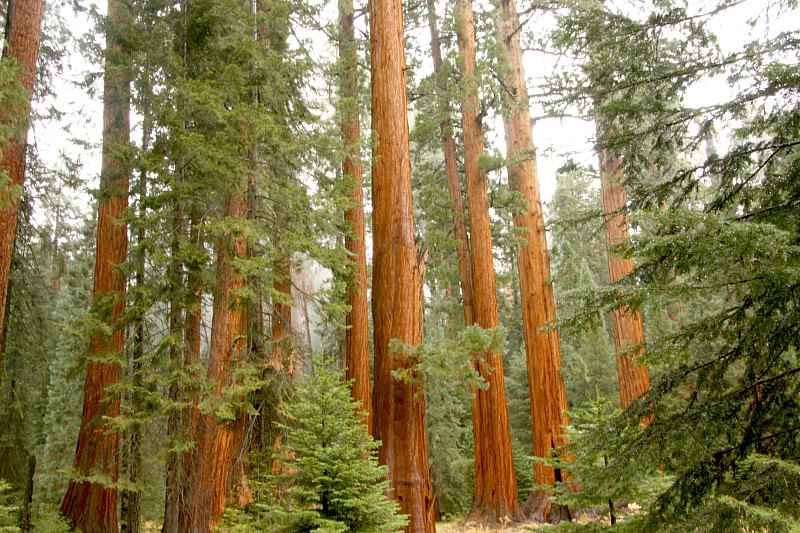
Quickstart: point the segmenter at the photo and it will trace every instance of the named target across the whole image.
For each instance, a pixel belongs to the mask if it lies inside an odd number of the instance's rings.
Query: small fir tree
[[[283,408],[283,419],[288,422],[280,427],[287,432],[283,459],[286,464],[280,480],[289,485],[287,506],[278,514],[287,521],[287,532],[348,532],[369,533],[401,531],[406,522],[405,517],[398,514],[398,505],[386,496],[389,486],[386,467],[378,465],[375,452],[379,445],[368,433],[358,403],[352,399],[348,386],[343,383],[342,375],[325,362],[317,360],[315,364],[315,372],[297,386],[294,396]]]

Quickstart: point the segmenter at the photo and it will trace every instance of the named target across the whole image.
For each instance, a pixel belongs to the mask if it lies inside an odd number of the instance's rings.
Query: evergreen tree
[[[563,319],[560,325],[565,378],[568,395],[575,409],[588,400],[606,399],[615,394],[616,380],[613,362],[612,344],[604,317],[596,313],[591,317],[587,317],[574,327],[567,318],[582,314],[585,295],[607,283],[606,267],[603,261],[605,250],[599,217],[600,197],[595,174],[590,170],[569,162],[558,171],[556,189],[549,205],[553,219],[552,229],[553,241],[553,275],[558,306]]]
[[[2,362],[5,349],[7,295],[11,265],[17,231],[17,223],[22,185],[25,177],[27,140],[32,92],[36,78],[44,4],[42,0],[9,1],[5,19],[4,43],[0,69],[0,100],[4,108],[0,123],[0,381],[2,377]],[[18,84],[12,82],[15,77]],[[12,79],[5,79],[10,75]]]
[[[388,466],[394,496],[409,519],[408,532],[429,533],[435,530],[427,441],[425,430],[425,400],[413,382],[397,382],[394,372],[413,369],[415,361],[392,347],[393,340],[413,346],[421,344],[423,320],[422,297],[425,263],[424,255],[419,253],[415,240],[410,165],[402,2],[398,0],[375,0],[370,3],[370,22],[372,90],[372,121],[374,144],[372,179],[373,221],[373,280],[372,309],[374,329],[375,368],[374,399],[374,435],[381,440],[380,461]]]
[[[130,14],[127,6],[116,0],[110,0],[108,8],[104,79],[103,157],[97,227],[93,299],[96,318],[96,330],[92,332],[88,355],[82,418],[75,455],[75,477],[68,487],[61,505],[61,511],[70,524],[87,532],[115,531],[118,527],[116,483],[119,477],[119,433],[109,426],[109,421],[120,414],[120,398],[118,392],[111,389],[120,381],[121,366],[120,361],[124,345],[124,328],[121,321],[125,305],[126,275],[119,268],[127,261],[128,241],[127,227],[122,217],[128,205],[129,169],[126,159],[130,140],[130,66],[121,36],[129,23]]]
[[[525,202],[522,208],[515,213],[514,222],[523,235],[518,251],[523,327],[527,358],[533,434],[533,455],[542,458],[550,457],[565,442],[562,435],[567,403],[561,369],[560,341],[557,330],[552,328],[556,315],[555,301],[550,276],[550,260],[547,246],[537,172],[534,143],[532,138],[529,104],[519,31],[520,23],[515,0],[501,0],[497,6],[497,26],[499,49],[503,59],[501,75],[506,89],[503,98],[504,105],[503,118],[507,149],[506,161],[510,184]],[[550,505],[544,493],[533,493],[527,503],[528,508],[542,517],[549,517]],[[536,463],[534,469],[535,481],[540,485],[553,485],[558,474],[544,463]]]
[[[494,264],[486,167],[480,163],[484,155],[484,136],[479,110],[476,40],[472,1],[460,0],[456,4],[456,24],[458,36],[460,65],[462,70],[463,95],[461,102],[470,233],[470,246],[474,318],[476,324],[485,329],[497,328],[499,321],[495,269]],[[499,353],[486,352],[476,359],[476,367],[488,384],[486,390],[476,390],[473,408],[473,425],[475,452],[475,492],[472,515],[477,519],[492,522],[521,516],[521,509],[517,500],[517,489],[512,459],[511,438],[505,392],[503,361]]]
[[[736,3],[720,2],[700,13],[673,2],[658,2],[637,18],[596,2],[574,7],[561,21],[558,42],[580,50],[590,39],[603,56],[590,58],[589,70],[605,74],[587,79],[586,71],[562,77],[555,84],[566,102],[586,105],[595,94],[604,96],[599,112],[611,127],[602,138],[603,147],[619,154],[638,232],[621,252],[637,259],[637,268],[624,284],[597,290],[584,306],[601,312],[625,305],[640,309],[657,300],[661,307],[677,304],[688,308],[670,331],[649,338],[646,362],[662,367],[650,393],[626,413],[608,420],[589,440],[609,458],[601,477],[610,485],[625,472],[663,469],[669,480],[639,522],[642,530],[750,530],[790,531],[798,526],[797,512],[775,504],[774,496],[794,501],[784,490],[796,480],[798,375],[796,294],[797,228],[793,215],[797,208],[797,66],[785,60],[797,52],[796,31],[761,33],[724,51],[711,31],[712,23],[728,19]],[[685,96],[690,89],[704,86],[708,76],[729,77],[732,92],[703,107],[691,106]],[[761,6],[765,15],[796,16],[796,3],[775,0]],[[716,134],[729,141],[723,150],[702,150]],[[769,26],[757,15],[750,26],[761,31]],[[653,424],[641,429],[640,419],[653,413]]]
[[[406,522],[405,518],[398,514],[399,506],[386,496],[389,485],[386,466],[378,466],[376,452],[379,444],[370,437],[365,426],[358,422],[364,410],[361,403],[351,398],[348,385],[342,383],[343,376],[323,360],[317,359],[314,364],[314,373],[304,378],[296,387],[292,397],[282,408],[282,414],[287,423],[283,425],[287,435],[283,450],[284,469],[281,478],[290,487],[288,495],[290,505],[283,516],[289,523],[287,531],[305,532],[310,531],[368,533],[400,531]]]

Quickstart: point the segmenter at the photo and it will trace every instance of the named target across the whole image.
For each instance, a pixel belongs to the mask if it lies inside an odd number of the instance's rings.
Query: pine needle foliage
[[[580,58],[580,70],[552,79],[552,103],[601,116],[608,129],[598,137],[598,147],[618,154],[629,197],[628,209],[634,230],[631,243],[617,251],[637,260],[638,270],[618,284],[587,292],[579,314],[582,320],[592,313],[624,305],[637,309],[659,302],[663,306],[691,306],[691,312],[675,320],[675,331],[649,335],[644,362],[661,367],[649,395],[593,432],[595,440],[607,442],[608,470],[616,475],[638,468],[645,472],[661,467],[670,480],[638,523],[643,531],[790,531],[796,528],[797,494],[765,487],[768,482],[790,487],[800,454],[798,327],[798,267],[800,263],[797,216],[800,133],[798,97],[797,30],[774,31],[766,18],[796,16],[797,2],[769,0],[747,16],[755,37],[743,37],[726,49],[713,31],[715,21],[741,2],[719,1],[703,12],[681,1],[646,2],[639,12],[600,2],[567,3],[555,41]],[[726,79],[731,91],[707,105],[692,106],[687,96],[711,78]],[[783,504],[761,500],[773,491],[784,496]]]
[[[282,413],[287,423],[281,425],[287,434],[283,460],[285,467],[281,481],[289,485],[287,507],[278,514],[280,521],[288,523],[284,531],[330,533],[386,533],[401,530],[407,521],[398,512],[398,505],[387,497],[389,487],[386,468],[377,464],[376,450],[380,444],[371,438],[361,420],[358,403],[352,399],[348,385],[344,383],[342,374],[322,359],[316,359],[314,373],[301,381],[296,388],[293,397],[283,406]]]

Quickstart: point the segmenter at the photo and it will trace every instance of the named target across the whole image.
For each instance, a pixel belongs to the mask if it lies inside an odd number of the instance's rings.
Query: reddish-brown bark
[[[634,400],[647,393],[650,388],[650,381],[647,367],[637,362],[635,357],[643,353],[644,331],[640,312],[624,306],[612,310],[613,336],[616,353],[620,401],[623,409],[628,407]],[[624,211],[627,198],[620,170],[620,159],[604,148],[600,153],[600,167],[603,207],[607,235],[608,251],[608,267],[610,283],[615,283],[632,273],[635,267],[632,259],[615,255],[613,251],[614,247],[625,243],[628,239],[628,222]]]
[[[247,349],[246,334],[246,306],[237,293],[245,286],[245,277],[233,267],[233,259],[244,257],[247,248],[244,236],[227,234],[217,243],[217,268],[213,312],[208,377],[213,386],[212,397],[221,401],[225,390],[231,383],[233,366],[243,357]],[[207,533],[224,511],[227,484],[235,453],[235,425],[233,421],[222,421],[213,413],[200,415],[198,427],[198,439],[195,468],[193,474],[186,531],[194,533]],[[228,218],[245,218],[247,210],[245,184],[241,183],[229,192],[225,212]]]
[[[533,456],[548,457],[565,442],[562,427],[565,422],[566,401],[564,384],[560,368],[560,345],[557,331],[548,327],[555,320],[555,303],[550,277],[549,259],[539,190],[527,92],[520,42],[519,22],[514,0],[501,0],[498,24],[500,37],[506,57],[505,73],[506,107],[504,114],[504,126],[506,138],[509,180],[512,187],[526,202],[526,207],[514,217],[515,226],[524,231],[528,241],[519,248],[518,261],[523,312],[523,331],[526,349],[533,432]],[[553,484],[557,475],[551,467],[537,463],[534,467],[534,481],[539,484]],[[549,515],[549,504],[542,494],[533,494],[527,505],[545,516]]]
[[[116,323],[123,312],[125,300],[125,277],[118,267],[126,261],[128,244],[127,227],[121,220],[127,207],[129,172],[122,155],[130,143],[130,74],[121,52],[121,45],[109,34],[104,79],[103,149],[101,180],[101,195],[98,205],[94,283],[94,299],[113,332],[109,335],[99,332],[92,335],[88,354],[90,358],[115,357],[124,349],[124,330]],[[119,416],[120,402],[119,396],[106,394],[106,388],[118,384],[121,368],[118,362],[90,361],[87,366],[84,388],[83,411],[76,450],[75,468],[79,476],[102,475],[110,482],[116,482],[119,474],[119,434],[109,430],[105,418]],[[61,512],[74,527],[88,533],[117,531],[117,489],[97,482],[74,480],[70,484],[61,504]],[[111,27],[119,28],[127,19],[126,6],[119,1],[109,0],[108,19]]]
[[[466,85],[462,102],[463,134],[471,235],[470,242],[474,313],[475,323],[485,329],[498,327],[499,323],[486,172],[480,167],[480,158],[484,150],[483,130],[480,123],[477,87],[475,27],[471,0],[457,0],[456,5],[457,30],[463,81]],[[517,498],[517,486],[513,467],[510,430],[505,393],[503,362],[499,353],[492,351],[476,355],[475,363],[477,370],[489,386],[484,390],[476,389],[472,407],[475,456],[475,490],[472,517],[495,523],[504,518],[521,518],[521,511]]]
[[[453,213],[453,223],[454,235],[458,242],[458,263],[463,305],[464,323],[468,325],[474,323],[472,276],[469,239],[464,216],[465,211],[462,195],[462,188],[457,169],[456,146],[450,121],[452,112],[449,98],[447,94],[447,81],[443,66],[440,38],[434,0],[428,0],[428,15],[431,38],[431,45],[434,69],[434,73],[437,79],[438,103],[442,148],[444,156],[445,168]]]
[[[389,349],[392,339],[411,345],[420,341],[421,298],[415,292],[421,282],[414,234],[405,71],[402,0],[372,0],[370,4],[372,109],[372,124],[375,143],[372,178],[373,198],[373,293],[372,304],[375,354],[374,433],[381,442],[379,461],[388,466],[393,497],[398,501],[401,511],[409,517],[408,532],[428,533],[436,530],[432,517],[433,501],[425,435],[425,402],[418,383],[395,380],[392,371],[413,368],[414,362],[405,352]]]
[[[6,146],[0,155],[0,170],[8,175],[10,182],[4,186],[0,186],[0,370],[2,365],[5,342],[6,299],[15,240],[20,197],[14,191],[23,185],[25,174],[25,160],[28,124],[27,120],[30,110],[30,97],[36,77],[36,68],[40,42],[43,7],[43,0],[16,0],[8,3],[6,46],[3,51],[3,59],[10,57],[16,60],[20,68],[19,81],[24,88],[29,93],[26,105],[23,109],[13,111],[13,117],[4,116],[8,110],[0,110],[0,122],[23,115],[25,119],[18,129],[17,135],[9,139],[0,139],[0,146]]]
[[[348,288],[347,299],[350,309],[346,318],[346,347],[345,362],[347,379],[352,381],[352,397],[361,403],[365,412],[368,430],[372,433],[371,401],[372,396],[369,359],[368,302],[367,296],[368,290],[366,259],[364,201],[363,196],[363,167],[360,156],[361,143],[357,49],[354,32],[354,13],[352,0],[339,0],[340,31],[339,54],[341,73],[340,99],[342,119],[341,128],[345,151],[343,174],[351,183],[351,206],[344,215],[351,229],[345,240],[346,248],[353,258],[354,263],[353,274]]]
[[[248,444],[248,431],[253,421],[252,417],[244,411],[239,411],[234,426],[234,447],[235,453],[231,470],[228,481],[228,504],[244,507],[252,502],[253,495],[249,485],[247,473],[249,468],[247,461]],[[260,294],[260,281],[257,275],[248,276],[247,284],[256,295],[247,302],[246,318],[247,328],[247,350],[243,358],[253,363],[257,354],[261,355],[263,334],[263,321]],[[253,172],[248,179],[247,202],[247,220],[256,220],[259,207],[257,177]],[[248,258],[253,258],[258,256],[255,243],[247,249]],[[253,149],[252,161],[257,160],[255,148]]]

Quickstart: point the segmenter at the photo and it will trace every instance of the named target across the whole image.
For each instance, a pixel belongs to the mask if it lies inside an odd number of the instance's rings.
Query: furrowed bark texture
[[[352,206],[345,214],[345,219],[351,229],[345,240],[345,245],[354,262],[353,276],[346,296],[350,309],[346,318],[346,379],[353,380],[352,397],[361,403],[366,414],[365,423],[372,434],[372,391],[370,377],[368,315],[369,311],[367,298],[368,288],[366,260],[364,201],[363,196],[363,167],[360,156],[361,137],[360,124],[360,113],[358,101],[359,90],[357,49],[354,32],[354,17],[353,0],[339,0],[340,32],[339,55],[341,70],[340,104],[342,108],[342,120],[341,129],[346,153],[343,163],[343,175],[351,181],[352,190],[351,195]]]
[[[509,179],[513,189],[521,194],[527,206],[514,217],[516,227],[524,231],[528,243],[519,248],[518,262],[523,310],[523,324],[533,425],[533,456],[546,457],[565,442],[562,427],[565,422],[566,398],[561,370],[559,337],[557,331],[546,328],[555,318],[555,303],[550,277],[549,258],[539,191],[534,146],[532,137],[528,99],[518,27],[519,23],[514,0],[501,0],[498,24],[506,58],[505,84],[507,109],[504,114],[504,126],[506,138]],[[536,464],[533,469],[536,484],[554,484],[555,470],[543,464]],[[545,504],[542,512],[546,517],[550,507]],[[541,493],[531,498],[541,500]]]
[[[122,365],[117,361],[93,361],[92,358],[118,357],[124,346],[124,330],[117,324],[125,305],[125,276],[117,267],[126,261],[128,245],[127,226],[122,221],[128,202],[129,171],[123,153],[130,144],[130,75],[126,59],[118,39],[114,34],[127,19],[125,3],[115,0],[109,0],[108,20],[113,32],[109,33],[105,61],[103,131],[103,153],[101,175],[101,196],[98,203],[95,270],[93,295],[112,331],[111,336],[95,332],[90,341],[84,389],[83,410],[78,437],[74,466],[79,476],[102,475],[110,482],[117,482],[119,473],[119,433],[110,431],[103,418],[119,416],[120,402],[118,395],[106,394],[106,388],[118,384]],[[117,505],[117,489],[95,482],[78,480],[71,481],[60,507],[61,512],[72,526],[86,533],[116,532],[118,528]]]
[[[445,168],[453,213],[454,236],[458,241],[458,263],[463,305],[464,323],[469,325],[474,323],[474,313],[471,260],[470,255],[470,245],[464,215],[465,211],[462,194],[462,188],[457,169],[456,145],[454,139],[450,121],[452,112],[448,95],[447,80],[443,64],[441,49],[441,45],[434,0],[428,0],[428,15],[431,38],[431,45],[435,75],[437,79],[438,103],[438,112],[440,116],[440,125],[442,148],[444,156]]]
[[[635,357],[643,353],[644,333],[642,318],[640,312],[624,306],[616,308],[612,313],[614,346],[615,344],[620,400],[623,409],[627,408],[634,400],[647,393],[650,388],[650,381],[647,367],[637,362]],[[628,222],[624,211],[627,198],[620,170],[620,160],[604,148],[600,154],[600,169],[603,207],[607,236],[609,281],[615,283],[632,273],[636,267],[632,259],[618,256],[612,251],[614,247],[625,243],[628,239]],[[631,349],[637,352],[631,355]]]
[[[3,51],[3,58],[14,58],[20,67],[19,81],[28,93],[27,105],[21,110],[14,110],[13,114],[22,113],[26,117],[14,138],[0,140],[5,147],[0,157],[0,171],[5,172],[11,180],[8,184],[0,187],[0,370],[2,368],[5,339],[6,304],[11,264],[14,249],[20,198],[13,190],[23,185],[25,174],[25,163],[28,123],[30,111],[30,94],[34,86],[41,33],[43,6],[43,0],[14,0],[7,3],[7,32],[5,36],[7,44]],[[0,110],[0,120],[5,121],[13,117],[4,116],[6,111]]]
[[[244,411],[238,411],[234,426],[234,452],[233,463],[227,483],[227,500],[229,505],[234,505],[243,508],[252,502],[253,495],[248,482],[248,465],[246,459],[249,444],[248,431],[252,422],[252,417]],[[253,362],[259,350],[263,336],[261,302],[260,297],[256,296],[247,302],[246,315],[246,336],[247,348],[243,356],[246,361]],[[252,173],[248,178],[247,201],[247,220],[255,220],[259,209],[257,182],[256,174]],[[260,294],[258,276],[249,276],[246,282],[251,290],[256,294]],[[254,258],[257,254],[255,243],[247,248],[247,257]],[[251,158],[254,164],[257,158],[255,148],[253,148]],[[247,399],[242,397],[242,402]]]
[[[471,234],[470,246],[472,266],[475,323],[484,329],[495,328],[499,323],[486,174],[480,166],[480,157],[484,150],[483,131],[480,123],[476,65],[476,47],[473,8],[470,0],[457,0],[456,13],[459,51],[463,70],[462,78],[466,86],[462,103],[465,161]],[[510,429],[505,393],[503,362],[499,352],[490,352],[475,355],[474,365],[489,386],[485,391],[476,388],[472,406],[475,459],[475,491],[472,513],[473,518],[493,522],[506,518],[521,518],[521,511],[517,498],[517,486],[513,467]]]
[[[370,5],[372,96],[372,121],[375,144],[373,163],[373,295],[372,304],[375,354],[374,431],[381,444],[378,460],[388,466],[393,497],[398,501],[401,511],[410,517],[406,532],[425,533],[436,531],[432,515],[433,501],[425,435],[425,407],[423,395],[418,385],[397,380],[391,375],[394,370],[411,368],[414,363],[407,354],[389,349],[392,338],[410,345],[420,341],[421,298],[415,295],[415,288],[420,284],[413,222],[405,68],[402,1],[398,0],[372,0]]]
[[[235,269],[232,263],[234,259],[244,257],[246,253],[246,243],[243,236],[228,234],[217,243],[217,269],[213,311],[208,377],[213,386],[212,396],[221,400],[226,388],[231,385],[233,367],[243,357],[247,349],[246,334],[246,304],[235,294],[245,286],[245,277]],[[235,422],[220,420],[213,413],[201,414],[198,425],[198,442],[186,531],[194,533],[208,533],[224,511],[227,484],[235,452]],[[230,192],[225,211],[228,218],[244,219],[247,211],[245,183]]]

